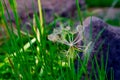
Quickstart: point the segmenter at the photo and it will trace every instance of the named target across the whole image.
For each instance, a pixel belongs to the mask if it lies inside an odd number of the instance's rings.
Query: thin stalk
[[[41,33],[42,35],[44,30],[43,25],[43,18],[42,11],[41,0],[38,0],[38,2],[39,14],[40,18],[39,16],[40,20],[40,23]]]
[[[83,25],[82,15],[81,12],[79,4],[79,0],[76,0],[76,3],[78,14],[81,25]]]

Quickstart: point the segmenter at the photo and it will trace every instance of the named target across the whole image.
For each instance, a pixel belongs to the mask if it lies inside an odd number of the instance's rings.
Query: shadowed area
[[[101,58],[103,55],[104,59],[104,64],[107,64],[105,63],[108,55],[107,71],[108,76],[108,80],[109,80],[110,76],[109,78],[110,74],[110,70],[113,69],[114,71],[114,80],[119,80],[120,78],[120,29],[119,27],[115,27],[107,24],[102,20],[96,17],[88,17],[84,22],[85,31],[84,32],[84,36],[87,44],[88,43],[91,41],[95,44],[94,45],[91,55],[88,65],[88,69],[89,71],[93,69],[91,69],[92,65],[91,67],[91,62],[93,58],[94,55],[97,55],[97,59],[100,66],[101,66]],[[77,62],[76,62],[77,64],[79,63]],[[92,35],[91,33],[92,31]]]

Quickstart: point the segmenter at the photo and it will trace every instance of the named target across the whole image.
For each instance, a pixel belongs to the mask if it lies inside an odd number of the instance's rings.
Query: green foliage
[[[113,3],[114,1],[118,1],[115,7],[120,7],[120,0],[96,0],[90,1],[92,0],[86,0],[87,6],[92,7],[110,7]]]

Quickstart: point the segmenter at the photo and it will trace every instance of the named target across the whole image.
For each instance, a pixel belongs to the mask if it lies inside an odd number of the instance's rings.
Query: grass
[[[95,1],[86,0],[87,6],[90,7],[102,7],[100,6],[104,7],[108,7],[110,6],[115,2],[113,1],[117,1],[115,0],[105,0],[107,1],[103,0],[93,0]],[[120,7],[120,0],[117,0],[118,1],[118,2],[115,7]]]
[[[1,46],[0,53],[0,79],[2,80],[6,79],[19,80],[79,80],[83,78],[83,75],[85,80],[92,80],[92,77],[95,77],[96,80],[107,80],[106,67],[103,63],[103,58],[101,58],[101,66],[99,65],[97,60],[95,56],[94,61],[92,61],[92,70],[90,73],[87,69],[87,65],[89,58],[90,55],[86,55],[84,59],[82,61],[81,59],[78,55],[78,53],[83,52],[86,54],[90,54],[91,50],[89,50],[92,43],[82,46],[78,48],[74,45],[78,42],[75,38],[75,34],[79,31],[79,35],[83,34],[82,28],[83,30],[82,23],[82,18],[80,8],[78,4],[78,0],[76,0],[76,3],[78,11],[79,17],[78,17],[81,23],[81,26],[79,25],[75,33],[73,33],[75,32],[68,29],[72,27],[65,27],[67,26],[63,23],[62,22],[60,28],[58,28],[54,29],[53,34],[49,35],[51,28],[50,30],[47,26],[52,26],[56,24],[57,23],[52,23],[49,25],[44,24],[44,22],[42,13],[42,9],[41,5],[40,0],[38,0],[39,12],[39,17],[36,12],[35,14],[34,12],[33,24],[31,23],[32,32],[33,34],[32,35],[27,32],[22,32],[20,29],[20,23],[19,21],[20,19],[18,14],[16,8],[17,5],[15,0],[9,0],[10,2],[10,7],[11,7],[14,14],[16,29],[14,26],[11,21],[8,23],[4,14],[4,9],[5,3],[3,7],[3,5],[1,2],[5,0],[1,0],[0,3],[0,8],[1,14],[0,12],[1,18],[1,24],[3,24],[6,31],[6,33],[8,37],[7,40],[5,37],[3,38],[4,42]],[[74,61],[78,56],[78,60],[80,67],[79,67],[76,72],[76,69],[74,65]],[[99,74],[92,74],[96,72]],[[10,20],[10,16],[8,12],[8,14]],[[85,47],[82,50],[81,47]],[[97,67],[93,66],[96,64]],[[48,39],[48,34],[49,36],[49,38]],[[57,36],[60,35],[62,36]],[[97,68],[96,70],[94,69]]]
[[[111,19],[113,20],[110,19],[106,21],[108,23],[112,25],[117,26],[119,27],[120,25],[120,20],[118,19]]]

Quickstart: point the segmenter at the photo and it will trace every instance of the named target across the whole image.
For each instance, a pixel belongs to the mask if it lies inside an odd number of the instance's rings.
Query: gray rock
[[[112,19],[110,20],[119,19],[120,15],[120,8],[90,8],[89,11],[93,13],[93,14],[102,18],[106,20],[107,19]]]
[[[84,36],[86,41],[84,42],[89,43],[87,42],[92,41],[94,44],[93,50],[92,50],[90,59],[88,65],[88,69],[92,70],[91,69],[91,66],[90,65],[94,55],[97,55],[97,59],[100,66],[101,66],[101,58],[103,54],[104,64],[106,64],[105,61],[106,63],[107,56],[108,54],[107,69],[106,69],[108,76],[108,80],[109,80],[110,76],[110,73],[111,67],[114,71],[114,80],[120,80],[120,27],[116,27],[109,25],[102,20],[96,17],[90,17],[88,18],[84,21],[85,32],[84,30]],[[92,35],[89,33],[92,32]],[[100,35],[99,37],[97,36]]]

